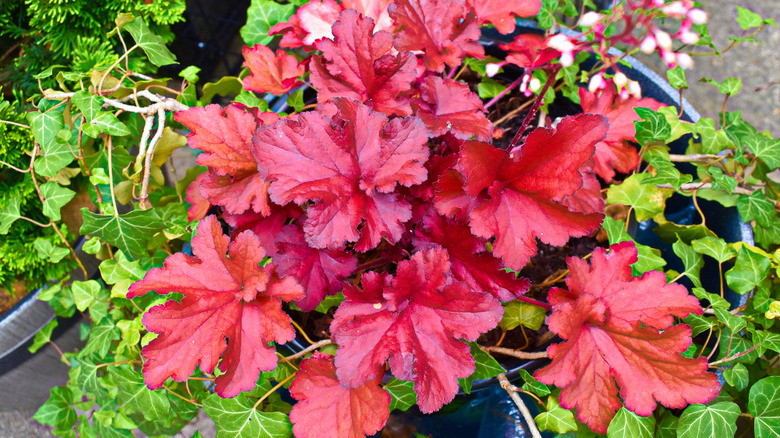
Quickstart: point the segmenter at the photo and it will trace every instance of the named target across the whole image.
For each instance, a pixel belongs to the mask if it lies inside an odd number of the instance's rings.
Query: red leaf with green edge
[[[197,107],[175,113],[175,120],[183,124],[191,131],[188,135],[188,142],[191,147],[203,151],[197,158],[197,163],[209,167],[208,176],[202,179],[199,186],[201,195],[214,205],[221,205],[228,213],[239,214],[249,209],[262,214],[269,214],[270,210],[267,197],[267,186],[257,172],[257,166],[252,156],[251,145],[252,136],[258,125],[258,120],[254,115],[234,105],[230,105],[223,110],[219,105],[213,104],[205,107]]]
[[[483,141],[491,141],[493,134],[493,125],[486,117],[482,102],[478,95],[472,92],[467,85],[450,79],[445,79],[435,76],[428,76],[420,86],[421,97],[415,100],[415,115],[421,119],[425,124],[431,137],[439,136],[449,132],[459,139],[469,139],[473,137]]]
[[[323,250],[312,248],[306,243],[302,230],[296,225],[287,225],[279,232],[276,238],[277,253],[274,257],[274,261],[280,274],[294,278],[301,284],[305,293],[304,297],[295,302],[304,311],[310,311],[317,307],[327,295],[334,295],[343,289],[342,280],[354,272],[357,265],[357,260],[355,256],[342,250]]]
[[[443,72],[445,64],[453,68],[461,64],[463,55],[479,58],[484,57],[484,49],[478,42],[480,35],[479,25],[472,12],[467,11],[463,2],[455,0],[395,0],[388,8],[388,12],[400,29],[395,38],[395,45],[398,50],[423,51],[423,63],[427,69],[437,72]]]
[[[417,60],[411,52],[397,52],[393,54],[393,37],[389,32],[381,31],[374,33],[374,20],[362,16],[354,10],[347,10],[341,14],[340,18],[333,26],[334,41],[324,40],[321,46],[323,53],[322,57],[314,57],[311,66],[311,80],[318,92],[318,101],[322,103],[335,97],[346,97],[363,102],[374,109],[388,115],[396,115],[407,116],[412,114],[408,99],[404,95],[410,88],[416,76]]]
[[[424,228],[418,228],[413,243],[417,249],[423,249],[440,247],[446,250],[451,262],[451,270],[456,280],[464,282],[473,291],[481,291],[488,292],[496,298],[504,302],[513,300],[527,291],[531,282],[525,278],[516,278],[514,274],[505,271],[499,259],[486,252],[485,241],[473,235],[467,225],[459,225],[442,217],[433,212],[424,218]]]
[[[298,401],[289,414],[295,436],[299,438],[318,438],[326,436],[340,438],[362,438],[380,431],[389,417],[390,395],[379,386],[384,373],[382,369],[374,369],[374,378],[355,388],[344,387],[339,382],[332,356],[315,352],[311,358],[303,360],[290,389],[290,395]]]
[[[694,403],[707,403],[718,395],[720,388],[716,374],[707,373],[707,358],[690,359],[681,355],[691,345],[691,329],[683,324],[674,326],[674,317],[682,318],[692,313],[700,316],[703,312],[698,300],[689,294],[686,288],[676,283],[667,284],[663,272],[653,271],[632,278],[631,264],[637,261],[637,251],[633,242],[622,242],[611,247],[611,254],[600,248],[595,249],[590,262],[577,258],[568,258],[570,273],[566,281],[568,289],[552,288],[548,300],[553,306],[553,313],[547,321],[550,329],[566,341],[550,346],[547,351],[552,363],[533,374],[543,384],[553,384],[562,388],[560,399],[563,408],[577,409],[577,417],[596,432],[605,433],[612,418],[624,402],[627,409],[641,416],[651,416],[657,401],[670,408],[681,408]]]
[[[421,412],[428,413],[435,411],[454,398],[458,390],[458,378],[466,378],[474,372],[475,365],[468,345],[461,340],[473,341],[497,325],[504,313],[500,302],[488,294],[472,291],[464,284],[454,280],[451,275],[449,257],[444,249],[428,249],[414,254],[411,260],[399,262],[395,278],[385,273],[366,272],[362,277],[363,289],[347,284],[344,289],[345,301],[339,306],[331,326],[331,333],[339,347],[336,353],[337,374],[343,385],[356,387],[373,378],[377,370],[388,358],[393,374],[400,379],[413,382]]]
[[[412,186],[426,180],[427,172],[424,166],[429,154],[425,129],[419,119],[411,117],[390,120],[384,115],[354,100],[337,98],[334,103],[338,111],[333,119],[316,112],[302,113],[297,120],[281,120],[274,125],[258,129],[253,139],[255,156],[261,176],[270,182],[269,194],[275,203],[282,205],[292,202],[299,204],[314,202],[307,209],[308,218],[304,227],[307,243],[314,248],[339,248],[346,242],[356,242],[355,249],[363,252],[376,247],[384,236],[391,243],[397,242],[405,230],[404,223],[411,218],[411,205],[402,200],[396,191],[396,185]]]
[[[509,34],[515,31],[515,16],[522,17],[532,17],[539,13],[541,6],[541,0],[466,0],[466,5],[475,12],[477,19],[480,24],[491,23],[501,34]]]
[[[196,177],[192,184],[189,185],[186,191],[186,195],[185,200],[191,205],[187,213],[188,221],[193,222],[204,218],[211,206],[207,199],[200,194],[200,183],[209,175],[206,173],[202,173]]]
[[[460,153],[458,167],[464,178],[466,192],[473,197],[480,196],[485,189],[489,197],[470,213],[470,224],[473,234],[485,238],[496,237],[492,252],[504,261],[505,265],[514,270],[520,270],[536,252],[536,237],[548,244],[559,246],[565,244],[569,237],[582,237],[600,226],[603,214],[600,210],[586,212],[572,211],[566,205],[566,199],[582,189],[587,166],[592,156],[595,143],[603,139],[607,129],[606,119],[596,115],[579,115],[564,118],[555,129],[538,128],[529,135],[524,145],[511,154],[488,144],[474,141],[466,143]]]
[[[243,85],[246,90],[277,95],[283,94],[300,85],[298,78],[305,73],[305,66],[299,63],[296,57],[288,54],[282,50],[277,50],[276,54],[265,45],[258,44],[253,47],[243,46],[242,53],[246,64],[251,74],[243,79]]]
[[[344,8],[334,0],[312,0],[298,8],[295,14],[285,23],[279,23],[269,28],[269,36],[284,34],[279,47],[290,48],[304,47],[319,49],[321,42],[325,39],[332,38],[331,27]]]
[[[617,95],[616,90],[612,87],[607,87],[598,94],[589,92],[586,88],[579,88],[580,103],[585,113],[601,114],[609,120],[609,129],[604,140],[596,144],[596,150],[593,168],[595,172],[607,182],[611,182],[616,172],[627,173],[633,170],[639,164],[639,156],[636,148],[632,145],[624,143],[624,141],[635,142],[635,128],[634,121],[642,120],[633,109],[637,107],[649,108],[656,111],[664,105],[651,98],[645,98],[639,99],[631,97],[624,99]]]
[[[228,213],[223,213],[223,219],[232,227],[231,238],[235,238],[237,235],[246,230],[251,230],[258,238],[267,256],[273,257],[276,253],[277,249],[275,243],[276,237],[288,220],[300,218],[303,214],[300,208],[292,203],[282,207],[276,204],[270,203],[271,213],[266,216],[254,212],[250,210],[239,215],[232,215]]]
[[[543,35],[529,34],[520,34],[512,42],[498,46],[508,52],[505,60],[522,68],[534,69],[543,65],[560,56],[561,52],[551,48],[547,44],[547,40]]]
[[[212,373],[221,356],[219,367],[223,374],[215,379],[215,390],[220,396],[228,398],[254,388],[260,372],[275,369],[277,362],[275,348],[267,346],[271,342],[286,343],[295,337],[290,317],[281,310],[281,301],[288,302],[302,297],[303,289],[290,277],[280,279],[272,263],[260,268],[265,253],[255,235],[248,231],[241,233],[232,241],[222,233],[221,227],[215,216],[208,216],[198,224],[197,234],[192,240],[193,257],[180,253],[168,256],[163,267],[151,269],[142,280],[132,284],[127,295],[130,299],[154,291],[161,294],[176,292],[183,294],[181,302],[171,301],[152,308],[145,313],[143,321],[147,329],[160,335],[143,348],[145,383],[152,389],[160,388],[168,377],[185,382],[198,366],[202,372]]]

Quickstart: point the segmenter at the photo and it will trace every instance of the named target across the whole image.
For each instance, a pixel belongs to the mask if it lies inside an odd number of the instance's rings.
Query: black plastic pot
[[[0,389],[0,411],[27,410],[35,410],[49,398],[50,388],[67,383],[69,369],[61,360],[60,354],[50,343],[34,354],[29,352],[28,348],[33,342],[36,333],[55,317],[54,311],[48,303],[37,299],[42,290],[39,289],[27,295],[12,308],[0,316]],[[79,322],[82,317],[78,313],[74,316],[66,319],[61,318],[57,327],[52,334],[52,339],[63,352],[73,351],[83,345],[79,335]],[[78,246],[77,253],[89,272],[97,272],[97,261],[91,256],[82,252]],[[71,275],[75,280],[83,280],[81,270],[74,270]]]

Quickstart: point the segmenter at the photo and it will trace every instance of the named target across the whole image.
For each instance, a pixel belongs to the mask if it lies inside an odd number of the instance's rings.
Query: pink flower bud
[[[672,42],[671,38],[669,34],[661,30],[655,30],[655,36],[657,44],[661,49],[670,50],[672,49]]]
[[[578,23],[581,26],[590,27],[601,21],[603,17],[601,14],[592,11],[584,14],[580,19]]]
[[[622,88],[627,84],[628,80],[626,76],[621,72],[619,72],[614,75],[613,80],[615,84],[618,88]]]
[[[562,34],[557,34],[547,39],[547,46],[562,52],[567,52],[573,50],[574,46],[567,36]]]
[[[707,22],[708,18],[708,14],[704,11],[697,8],[695,8],[688,11],[687,16],[688,19],[695,24],[703,24]]]
[[[674,68],[676,66],[677,60],[677,59],[674,52],[669,51],[665,50],[661,50],[660,52],[663,60],[665,61],[670,68]]]
[[[541,81],[537,78],[533,78],[529,81],[528,88],[528,89],[534,92],[537,92],[541,87]]]
[[[574,57],[572,52],[570,51],[566,51],[568,52],[563,52],[560,58],[560,63],[563,67],[567,67],[572,65],[574,60]]]
[[[697,43],[699,40],[699,35],[694,32],[683,32],[679,35],[679,39],[682,43],[691,45]]]
[[[650,54],[654,52],[657,46],[656,39],[651,35],[647,35],[643,40],[640,45],[640,50],[646,54]]]
[[[497,74],[501,67],[505,64],[507,63],[503,62],[500,62],[502,63],[488,63],[486,66],[486,74],[488,77],[492,77]]]
[[[601,89],[605,86],[605,82],[603,77],[600,73],[590,78],[588,89],[591,93],[595,93],[597,90]]]
[[[641,87],[639,83],[635,81],[629,81],[628,85],[628,89],[631,94],[632,95],[637,98],[641,98]]]
[[[693,66],[694,63],[692,57],[686,53],[678,53],[676,57],[677,62],[683,69],[687,69]]]

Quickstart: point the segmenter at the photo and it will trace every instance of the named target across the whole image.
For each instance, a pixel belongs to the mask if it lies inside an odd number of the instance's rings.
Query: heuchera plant
[[[298,7],[267,3],[264,41],[281,34],[273,49],[260,43],[244,47],[246,74],[205,86],[198,100],[196,71],[186,70],[176,99],[148,91],[160,84],[138,81],[122,88],[133,74],[125,54],[81,91],[48,92],[30,122],[46,159],[58,142],[46,123],[65,123],[57,106],[67,102],[78,138],[79,161],[90,171],[100,213],[85,211],[82,233],[90,234],[89,251],[106,259],[99,269],[111,293],[95,280],[45,293],[50,302],[69,300],[95,320],[87,347],[73,359],[72,379],[80,389],[59,389],[35,417],[62,430],[75,427],[104,434],[131,424],[152,435],[175,433],[201,406],[216,423],[218,436],[361,437],[383,429],[392,411],[416,404],[423,413],[435,413],[478,380],[498,377],[533,431],[612,433],[617,428],[654,428],[657,403],[684,411],[680,430],[717,411],[709,404],[722,390],[713,366],[743,359],[759,345],[730,344],[742,328],[720,296],[700,289],[701,253],[725,263],[735,252],[704,226],[670,226],[686,272],[668,276],[656,270],[666,263],[651,248],[632,242],[624,216],[662,221],[664,200],[675,190],[699,190],[671,162],[710,160],[702,183],[729,185],[724,174],[743,176],[756,164],[778,167],[763,139],[733,166],[712,164],[724,160],[712,146],[715,127],[679,121],[676,110],[642,96],[639,86],[620,71],[623,54],[608,51],[617,44],[661,56],[679,87],[691,58],[672,44],[696,44],[707,15],[690,1],[637,0],[579,17],[579,33],[522,34],[506,38],[504,59],[487,57],[480,39],[484,27],[511,35],[518,17],[536,17],[542,29],[550,29],[555,13],[577,15],[570,2],[437,0],[314,1]],[[573,237],[595,236],[602,228],[612,246],[566,260],[569,268],[536,285],[519,274],[543,246],[562,247]],[[183,140],[164,126],[176,122],[188,130],[187,144],[198,151],[197,165],[175,190],[165,187],[155,153],[167,155]],[[538,329],[547,316],[547,351],[525,352],[486,343],[485,333],[522,327]],[[126,125],[102,107],[139,114],[140,152],[117,163],[116,138],[129,134]],[[727,347],[713,363],[691,338],[718,325],[706,318],[711,312],[724,319]],[[771,227],[762,191],[733,184],[732,193],[747,197],[734,202],[748,218]],[[549,360],[525,375],[522,389],[511,384],[492,354]],[[744,294],[765,280],[742,272],[757,252],[743,245],[728,285]],[[693,158],[671,157],[665,143],[687,133],[699,135],[707,149]],[[130,33],[153,62],[166,63],[167,50],[147,33]],[[555,119],[546,116],[557,94],[578,102],[584,112]],[[96,159],[83,160],[82,132],[104,143]],[[535,396],[543,412],[534,419],[516,393]],[[138,201],[134,212],[119,215],[116,197]],[[212,104],[211,98],[227,89],[237,96],[230,104]],[[680,25],[672,34],[656,26],[662,17]],[[3,210],[0,229],[19,217],[18,211]],[[157,418],[176,413],[164,426],[145,419],[148,410]],[[684,277],[694,282],[696,297],[674,280]],[[284,347],[297,339],[310,345],[292,353]],[[679,420],[667,408],[657,413],[667,422]],[[590,55],[600,61],[589,71],[581,65]],[[66,411],[79,402],[90,417]],[[320,316],[308,334],[300,322]],[[120,37],[130,18],[121,16],[116,25]],[[511,96],[520,108],[498,106]],[[296,403],[277,394],[285,386]],[[112,415],[101,413],[119,404],[123,409]],[[278,105],[276,113],[255,92]],[[637,174],[643,160],[652,166]],[[705,312],[699,299],[712,303]]]

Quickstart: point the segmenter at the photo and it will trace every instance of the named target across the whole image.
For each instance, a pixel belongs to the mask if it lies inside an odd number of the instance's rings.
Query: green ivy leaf
[[[622,406],[608,426],[607,435],[608,438],[653,438],[656,420],[654,416],[644,417],[638,415],[628,410]]]
[[[714,120],[710,118],[700,118],[694,126],[695,132],[700,136],[700,140],[702,147],[702,152],[706,154],[717,154],[724,150],[736,148],[734,144],[729,138],[726,132],[722,130],[718,130]]]
[[[677,438],[677,428],[679,419],[673,415],[670,411],[662,408],[662,412],[659,417],[656,430],[655,438]]]
[[[756,191],[749,195],[741,195],[737,202],[737,209],[742,218],[743,222],[747,222],[755,220],[763,227],[771,227],[776,213],[774,203],[770,200],[760,191]]]
[[[104,103],[104,100],[102,96],[93,95],[83,90],[81,90],[74,93],[72,97],[72,101],[76,107],[80,110],[85,117],[87,122],[91,122],[100,112]]]
[[[330,308],[337,306],[342,302],[343,302],[345,298],[342,292],[338,292],[338,293],[334,295],[330,295],[326,296],[314,310],[321,313],[327,313]]]
[[[773,170],[780,167],[780,139],[773,139],[758,135],[752,137],[745,142],[748,149],[752,153],[769,167],[769,170]]]
[[[699,404],[690,405],[683,411],[678,424],[678,438],[727,437],[733,437],[736,432],[736,421],[740,413],[739,406],[732,402],[720,402],[710,406],[706,406]]]
[[[292,436],[292,426],[287,415],[277,412],[268,413],[259,411],[253,408],[253,404],[242,393],[231,399],[224,399],[216,394],[212,394],[203,402],[203,407],[207,415],[214,421],[216,428],[216,438],[286,438]]]
[[[746,327],[746,321],[742,318],[738,316],[733,315],[726,309],[718,307],[713,309],[715,314],[719,321],[723,322],[732,332],[738,332]]]
[[[291,107],[297,112],[301,112],[304,106],[303,95],[303,89],[298,89],[288,94],[287,99],[287,104]]]
[[[111,113],[107,112],[102,112],[87,124],[84,125],[84,132],[91,137],[96,138],[100,132],[116,136],[123,136],[128,135],[131,133],[127,126]],[[87,128],[91,126],[95,128]]]
[[[727,357],[731,357],[749,350],[755,345],[739,332],[733,332],[734,336],[728,328],[722,328],[720,336],[720,343],[731,348],[721,348],[716,360],[721,360]],[[732,365],[738,362],[749,364],[753,363],[760,357],[758,347],[745,354],[735,359],[725,362],[724,368]]]
[[[703,332],[711,329],[715,327],[716,325],[710,318],[694,314],[688,314],[690,315],[682,320],[690,326],[692,331],[692,335],[695,336]]]
[[[414,390],[412,382],[402,380],[392,377],[384,387],[384,390],[390,394],[391,398],[391,403],[389,408],[391,412],[396,409],[403,411],[407,410],[416,403],[416,394]]]
[[[118,340],[120,336],[120,332],[109,318],[104,318],[91,328],[89,339],[87,343],[79,354],[79,357],[84,357],[94,353],[100,358],[104,358],[110,349],[112,341]]]
[[[202,71],[198,66],[190,65],[179,72],[179,76],[188,82],[192,83],[196,83],[199,78],[198,74]]]
[[[519,371],[519,375],[524,382],[522,389],[533,393],[541,397],[548,395],[551,393],[550,389],[545,385],[533,378],[533,376],[526,370],[521,368]]]
[[[678,237],[677,242],[672,245],[673,251],[683,262],[685,269],[683,273],[697,288],[701,288],[700,271],[704,264],[703,258],[699,253],[695,252],[691,246],[686,244]]]
[[[687,89],[688,87],[685,71],[681,66],[678,65],[674,68],[666,71],[667,78],[671,86],[677,89]]]
[[[694,287],[692,291],[697,298],[701,300],[707,300],[713,308],[719,308],[727,310],[730,308],[730,303],[725,299],[719,295],[707,292],[705,289],[698,287]]]
[[[72,407],[73,397],[71,390],[65,387],[55,387],[51,389],[50,397],[37,411],[32,418],[42,424],[60,429],[71,429],[75,424],[78,416]]]
[[[659,269],[666,265],[666,261],[661,256],[659,250],[651,247],[634,242],[638,252],[638,260],[632,266],[635,276],[650,271]],[[602,225],[607,232],[609,240],[611,245],[625,241],[634,241],[625,230],[625,223],[619,220],[615,220],[608,216],[606,216]]]
[[[74,281],[71,288],[75,302],[75,304],[79,311],[85,311],[94,303],[101,289],[100,284],[94,280],[90,280],[86,281]]]
[[[727,369],[723,371],[724,378],[728,384],[735,387],[739,392],[748,386],[749,380],[749,374],[747,368],[742,363],[736,363],[731,369]]]
[[[8,233],[12,224],[21,217],[20,209],[21,203],[21,195],[17,195],[10,198],[4,206],[0,210],[0,235]]]
[[[254,93],[246,90],[242,90],[234,100],[236,102],[241,103],[251,108],[257,108],[260,112],[268,110],[268,103],[263,99],[259,97]]]
[[[460,385],[466,393],[470,393],[473,381],[491,378],[506,371],[493,357],[480,348],[476,342],[466,342],[469,344],[471,354],[475,361],[475,371],[467,379],[459,378]]]
[[[638,221],[643,221],[649,219],[658,214],[663,212],[665,205],[665,200],[670,194],[651,184],[643,184],[642,181],[651,176],[649,174],[643,173],[629,176],[621,184],[610,186],[607,193],[607,201],[611,204],[621,204],[632,207]]]
[[[771,350],[780,353],[780,334],[761,330],[757,330],[753,332],[754,338],[755,343],[760,344],[758,348],[760,354],[764,355],[763,354],[767,350]]]
[[[34,137],[45,153],[51,143],[57,142],[57,135],[64,126],[64,115],[65,105],[56,106],[47,110],[43,109],[57,103],[43,99],[39,103],[40,112],[34,112],[28,113],[27,117]]]
[[[749,393],[748,404],[748,411],[754,418],[755,437],[762,438],[777,437],[780,430],[780,376],[772,376],[761,379],[752,386]]]
[[[146,210],[135,210],[129,213],[117,216],[96,214],[91,212],[86,208],[82,208],[83,224],[80,230],[81,234],[89,234],[99,237],[102,241],[107,242],[117,247],[132,259],[139,259],[146,254],[146,243],[154,234],[163,228],[165,224],[154,209]]]
[[[53,331],[58,325],[58,320],[55,318],[50,321],[42,328],[36,333],[32,344],[28,348],[28,352],[35,353],[41,348],[50,342]]]
[[[642,120],[634,122],[636,135],[635,136],[636,141],[644,145],[653,140],[659,140],[665,142],[671,136],[671,127],[666,120],[664,115],[648,108],[637,107],[633,109]]]
[[[737,16],[737,22],[743,30],[748,30],[752,28],[761,26],[765,20],[760,15],[745,8],[737,5],[738,18]]]
[[[749,250],[743,246],[738,253],[734,267],[725,273],[727,283],[731,289],[740,294],[744,294],[752,290],[767,277],[772,263],[765,257],[759,254]]]
[[[49,181],[40,186],[41,192],[44,199],[43,206],[43,213],[48,217],[56,221],[61,220],[60,209],[66,204],[75,196],[75,192],[61,186],[55,182]]]
[[[67,248],[56,246],[49,240],[43,238],[39,238],[34,241],[34,246],[39,257],[50,261],[54,263],[57,263],[70,254],[69,250]]]
[[[269,0],[253,0],[247,11],[247,22],[240,30],[240,34],[246,45],[251,46],[258,44],[266,45],[274,38],[268,35],[269,30],[272,26],[281,22],[286,22],[293,14],[296,7],[292,4],[281,4],[275,1]]]
[[[534,420],[541,431],[548,430],[552,432],[561,434],[577,430],[577,424],[574,418],[572,411],[561,407],[556,397],[550,396],[547,401],[547,412],[543,412],[536,416]]]
[[[234,76],[225,76],[213,83],[209,82],[204,85],[202,91],[202,96],[199,102],[203,105],[210,104],[215,95],[226,96],[230,94],[239,94],[243,89],[243,85],[241,80]]]
[[[143,414],[146,419],[162,419],[170,414],[171,406],[168,398],[163,391],[159,390],[155,391],[148,389],[142,378],[139,374],[127,365],[109,367],[109,373],[119,389],[118,399],[125,408],[128,413],[138,413]]]
[[[175,55],[167,48],[163,39],[152,32],[142,18],[140,17],[124,25],[124,29],[128,31],[133,37],[139,47],[141,47],[148,57],[150,62],[158,67],[177,63]]]
[[[710,256],[720,263],[727,261],[735,257],[734,250],[727,245],[723,239],[712,237],[704,237],[704,238],[693,240],[692,245],[693,249],[698,253]]]
[[[490,78],[483,78],[478,84],[478,94],[480,98],[485,99],[490,99],[495,97],[506,89],[506,85],[499,82]]]
[[[91,394],[101,400],[108,396],[108,390],[100,384],[98,373],[98,367],[93,357],[85,357],[78,359],[72,359],[71,369],[69,374],[72,384],[75,383],[80,390],[87,394]]]
[[[728,78],[721,82],[716,81],[712,79],[704,77],[700,81],[709,83],[717,87],[721,94],[725,94],[729,96],[733,96],[737,94],[741,90],[742,86],[742,81],[737,78]]]
[[[542,308],[522,301],[517,300],[507,303],[504,307],[504,313],[502,319],[499,324],[504,330],[508,331],[522,325],[532,330],[539,330],[544,322],[546,311]]]
[[[115,260],[105,260],[100,264],[99,269],[103,278],[107,284],[114,284],[123,279],[136,280],[140,280],[146,274],[146,270],[141,268],[138,261],[131,261],[122,253],[117,253],[115,256]]]

